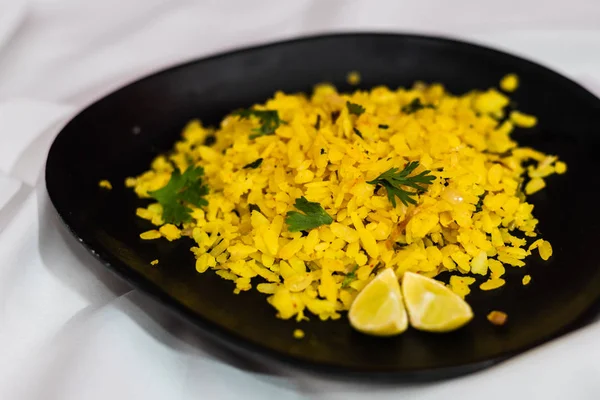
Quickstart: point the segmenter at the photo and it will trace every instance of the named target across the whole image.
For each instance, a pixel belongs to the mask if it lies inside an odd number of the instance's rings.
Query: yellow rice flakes
[[[505,284],[505,280],[500,278],[491,278],[485,282],[480,285],[480,289],[486,291],[496,289],[504,285]]]
[[[510,120],[517,126],[527,128],[531,128],[537,124],[537,119],[535,116],[529,115],[516,111],[512,111],[510,114]]]
[[[361,76],[359,72],[355,71],[352,71],[348,73],[346,77],[346,81],[351,85],[357,85],[359,84],[361,80]]]
[[[452,275],[450,278],[449,285],[450,289],[463,298],[471,292],[469,286],[475,282],[475,278],[466,276]]]
[[[518,88],[519,82],[518,76],[515,74],[508,74],[502,78],[500,82],[500,86],[502,90],[508,92],[512,92],[516,90]]]
[[[551,245],[549,242],[542,239],[538,239],[530,245],[528,250],[531,251],[534,249],[538,249],[540,256],[543,260],[547,260],[552,256],[553,250]]]
[[[181,236],[181,232],[175,225],[171,224],[165,224],[160,227],[159,231],[164,237],[170,241],[172,241],[180,238]]]
[[[293,332],[293,336],[294,338],[299,340],[304,338],[305,337],[305,333],[303,330],[299,329],[295,329]]]
[[[161,233],[157,230],[149,230],[151,231],[147,231],[140,234],[140,238],[145,240],[149,240],[161,238],[162,237]]]
[[[105,190],[110,190],[112,189],[112,185],[110,181],[106,180],[100,180],[98,184],[100,188],[107,189]]]
[[[323,319],[338,319],[342,311],[348,310],[357,293],[383,268],[393,268],[399,278],[408,270],[432,277],[447,270],[452,273],[449,286],[458,294],[466,297],[474,280],[465,273],[488,277],[480,289],[491,290],[502,286],[506,266],[520,267],[535,247],[545,260],[553,253],[549,243],[539,238],[530,249],[524,237],[536,237],[537,220],[521,189],[526,178],[525,194],[542,189],[549,174],[566,172],[566,165],[556,158],[529,148],[519,148],[510,135],[515,125],[530,126],[536,122],[528,116],[514,113],[502,123],[509,97],[494,89],[453,96],[438,84],[418,84],[412,89],[379,87],[350,94],[338,93],[332,85],[318,85],[311,97],[280,93],[254,108],[276,110],[284,122],[273,135],[248,138],[260,121],[227,116],[216,131],[193,121],[186,126],[172,154],[157,157],[148,171],[125,182],[141,197],[149,197],[148,192],[166,185],[175,166],[184,171],[191,165],[202,165],[209,188],[208,205],[202,209],[192,207],[192,221],[180,227],[163,223],[161,206],[157,203],[137,210],[137,214],[160,228],[140,235],[147,240],[162,236],[171,241],[187,235],[195,241],[196,270],[201,273],[213,268],[220,277],[234,282],[236,293],[254,288],[266,295],[280,318],[304,319],[309,312]],[[420,161],[415,174],[429,169],[437,179],[415,198],[418,204],[392,206],[384,189],[366,183],[389,169],[403,167],[410,161]],[[335,221],[305,233],[288,231],[284,215],[294,209],[294,200],[302,196],[321,205]],[[409,113],[401,110],[416,99],[434,106]],[[358,116],[348,113],[346,101],[362,105],[367,111]],[[260,157],[264,160],[257,169],[242,168]],[[211,147],[204,144],[209,136],[216,139]],[[515,85],[503,82],[506,90]]]

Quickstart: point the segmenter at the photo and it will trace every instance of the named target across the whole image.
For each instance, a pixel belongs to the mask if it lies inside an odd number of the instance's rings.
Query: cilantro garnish
[[[207,200],[203,198],[208,192],[208,187],[203,184],[202,178],[204,171],[202,167],[190,167],[182,174],[179,169],[175,168],[168,183],[160,189],[147,193],[153,198],[157,200],[163,209],[162,219],[167,223],[171,223],[177,225],[191,220],[191,209],[186,205],[190,204],[199,207],[208,205]]]
[[[406,114],[411,114],[419,110],[426,108],[435,108],[433,105],[429,104],[423,104],[419,98],[415,98],[409,104],[402,107],[402,112]]]
[[[294,207],[304,213],[304,214],[294,211],[287,211],[285,222],[288,224],[288,231],[293,232],[308,230],[324,225],[328,225],[332,223],[333,219],[330,215],[326,213],[322,206],[316,202],[310,202],[303,196],[296,199],[295,202]]]
[[[366,111],[364,107],[358,104],[347,101],[346,103],[349,113],[352,114],[359,116],[365,112]]]
[[[258,158],[258,159],[244,166],[243,169],[255,169],[259,167],[262,163],[263,162],[263,158]]]
[[[362,133],[356,128],[353,128],[354,133],[357,134],[362,140],[363,136]]]
[[[358,265],[355,265],[353,268],[344,278],[341,285],[341,288],[345,288],[349,286],[351,282],[353,282],[356,278],[356,272],[358,268]]]
[[[235,112],[231,115],[238,116],[242,119],[248,119],[252,116],[258,118],[261,126],[251,130],[256,133],[249,135],[250,139],[254,139],[261,136],[273,135],[278,127],[285,122],[280,119],[277,110],[264,110],[242,109]]]
[[[374,185],[380,185],[386,188],[388,198],[394,207],[396,206],[396,198],[397,196],[404,205],[412,204],[416,204],[416,200],[412,196],[427,190],[426,185],[431,184],[436,177],[432,175],[427,175],[432,171],[427,170],[413,176],[409,176],[419,165],[419,161],[412,161],[407,164],[401,172],[398,168],[392,168],[382,174],[374,180],[367,182]],[[407,186],[416,190],[416,192],[408,191],[401,186]]]

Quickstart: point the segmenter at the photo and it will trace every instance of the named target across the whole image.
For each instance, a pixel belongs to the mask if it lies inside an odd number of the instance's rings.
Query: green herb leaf
[[[250,135],[250,139],[254,139],[261,136],[269,135],[273,135],[278,127],[285,122],[280,119],[277,110],[263,110],[243,109],[234,112],[232,115],[240,117],[240,119],[248,119],[253,116],[259,119],[261,126],[251,130],[256,133]]]
[[[359,116],[365,112],[366,111],[364,107],[358,104],[347,101],[346,103],[349,113],[352,114]]]
[[[362,133],[356,128],[354,127],[353,129],[355,134],[357,134],[362,140],[363,136]]]
[[[341,285],[341,288],[345,288],[349,286],[351,282],[353,282],[356,278],[356,272],[360,266],[356,265],[353,268],[344,278]]]
[[[389,127],[389,125],[385,124],[380,124],[377,126],[381,129],[388,129]]]
[[[285,222],[288,224],[288,230],[291,232],[303,231],[312,229],[324,225],[328,225],[333,222],[333,218],[328,214],[326,212],[320,204],[316,202],[310,202],[303,196],[296,199],[295,202],[294,207],[304,213],[304,214],[294,211],[287,211]]]
[[[162,219],[167,223],[171,223],[177,225],[191,220],[191,209],[187,206],[190,204],[199,207],[208,205],[207,200],[203,198],[208,192],[208,187],[203,184],[202,178],[204,171],[202,167],[189,167],[182,175],[179,169],[175,168],[168,183],[163,188],[147,193],[153,198],[157,200],[161,205],[163,209]]]
[[[434,109],[435,107],[430,104],[426,104],[428,105],[423,104],[419,98],[415,98],[411,103],[402,107],[402,112],[406,114],[411,114],[419,110],[426,108],[430,108]]]
[[[243,169],[255,169],[259,167],[262,163],[263,162],[263,158],[258,158],[258,159],[244,166]]]
[[[416,200],[412,197],[427,190],[426,186],[432,183],[436,177],[432,175],[428,175],[431,171],[427,170],[413,176],[409,176],[419,165],[419,161],[412,161],[407,164],[401,172],[398,168],[392,168],[382,174],[374,180],[366,183],[376,185],[380,185],[386,188],[388,199],[395,208],[397,196],[404,205],[412,204],[416,204]],[[415,189],[417,191],[408,191],[402,187],[405,186]]]

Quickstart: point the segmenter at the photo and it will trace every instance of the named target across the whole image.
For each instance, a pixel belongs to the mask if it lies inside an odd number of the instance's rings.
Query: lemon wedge
[[[397,277],[392,269],[386,269],[380,273],[368,284],[363,289],[357,296],[350,308],[348,316],[351,326],[362,333],[379,336],[393,336],[404,332],[408,326],[408,319]]]
[[[471,308],[463,299],[441,283],[433,279],[411,272],[405,272],[402,283],[402,290],[406,307],[408,311],[411,326],[417,329],[433,332],[448,332],[460,328],[469,322],[473,317],[473,313]]]

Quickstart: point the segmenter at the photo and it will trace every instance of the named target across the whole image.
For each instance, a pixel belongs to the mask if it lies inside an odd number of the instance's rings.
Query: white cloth
[[[407,31],[449,35],[503,48],[553,67],[600,94],[600,4],[597,0],[545,1],[506,0],[501,2],[425,0],[420,1],[260,0],[247,1],[135,0],[38,0],[27,3],[11,0],[0,0],[0,260],[0,400],[182,399],[410,399],[565,399],[600,399],[600,326],[598,322],[484,371],[453,380],[426,384],[380,384],[342,382],[285,366],[248,359],[205,340],[192,327],[108,272],[73,239],[59,223],[45,192],[42,170],[50,142],[64,122],[88,103],[142,75],[179,62],[245,45],[310,33],[353,30]]]

